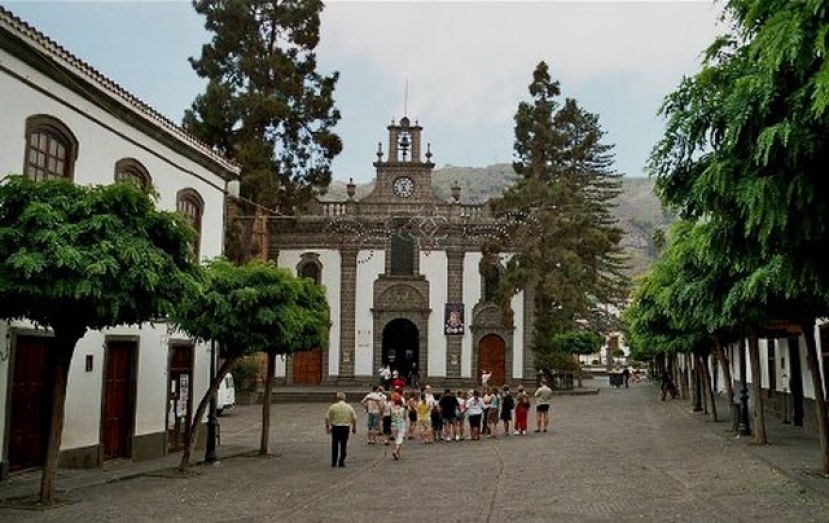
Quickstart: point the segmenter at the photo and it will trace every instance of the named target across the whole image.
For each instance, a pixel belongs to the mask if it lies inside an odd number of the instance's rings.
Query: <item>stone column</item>
[[[446,252],[447,254],[447,278],[448,292],[447,297],[449,303],[463,303],[463,264],[465,252],[461,248],[455,247],[449,247]],[[446,335],[447,342],[446,359],[446,378],[459,380],[461,375],[461,358],[462,342],[463,336],[457,335]],[[465,329],[468,331],[471,318],[465,317]],[[443,311],[439,311],[438,314],[443,314]]]
[[[341,281],[340,304],[340,342],[338,382],[354,382],[355,335],[357,266],[358,248],[349,246],[341,248]]]

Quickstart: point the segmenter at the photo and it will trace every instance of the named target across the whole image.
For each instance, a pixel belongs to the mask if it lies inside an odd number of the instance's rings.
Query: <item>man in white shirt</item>
[[[366,410],[368,415],[368,444],[375,444],[377,435],[380,433],[380,421],[382,416],[384,399],[382,394],[380,393],[381,387],[377,385],[373,390],[362,399],[361,403]]]

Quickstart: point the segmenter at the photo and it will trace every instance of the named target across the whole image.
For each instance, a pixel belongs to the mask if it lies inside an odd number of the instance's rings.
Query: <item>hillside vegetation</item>
[[[653,181],[647,178],[623,178],[622,192],[615,202],[615,212],[621,227],[627,232],[622,244],[630,257],[628,273],[632,276],[640,275],[645,272],[656,255],[653,239],[653,231],[658,228],[665,229],[674,218],[663,210],[658,199],[653,192]],[[485,167],[467,167],[445,166],[433,171],[433,189],[436,195],[444,199],[450,199],[450,187],[455,181],[461,186],[461,202],[466,203],[482,203],[502,193],[517,178],[510,164],[496,164]],[[329,188],[325,200],[342,200],[346,198],[345,183],[335,180]],[[361,198],[372,190],[374,183],[357,186],[356,199]]]

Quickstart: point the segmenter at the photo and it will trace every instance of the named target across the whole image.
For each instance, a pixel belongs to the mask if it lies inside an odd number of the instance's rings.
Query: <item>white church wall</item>
[[[428,253],[420,251],[420,272],[429,282],[429,306],[431,310],[428,323],[428,372],[429,376],[446,377],[446,336],[443,331],[444,317],[444,308],[448,298],[447,256],[445,251],[432,251]]]
[[[466,327],[462,341],[461,356],[461,376],[467,378],[472,377],[472,355],[473,351],[472,342],[472,334],[469,326],[471,325],[473,308],[480,298],[481,294],[481,277],[479,267],[482,256],[481,252],[467,252],[464,257],[463,268],[463,291],[462,293],[465,311],[464,316]]]
[[[287,249],[280,250],[277,262],[279,266],[289,269],[294,275],[304,253],[313,253],[319,256],[319,261],[322,266],[321,282],[325,289],[326,298],[329,306],[331,326],[329,333],[328,371],[330,376],[339,374],[340,326],[341,259],[339,251],[332,249]],[[278,357],[275,373],[279,377],[284,377],[286,373],[286,367],[284,359]]]
[[[371,310],[374,306],[373,302],[374,282],[385,269],[385,252],[377,250],[361,250],[358,254],[357,276],[355,301],[356,305],[355,336],[356,347],[354,348],[355,360],[355,376],[372,376],[374,372],[373,368],[373,356],[375,348],[373,342],[373,315]],[[376,350],[382,350],[378,346]]]

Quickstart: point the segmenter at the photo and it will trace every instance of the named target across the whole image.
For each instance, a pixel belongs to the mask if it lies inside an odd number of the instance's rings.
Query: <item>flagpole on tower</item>
[[[407,109],[408,89],[408,77],[405,82],[404,97],[404,116],[407,116]]]

